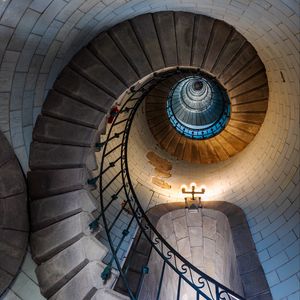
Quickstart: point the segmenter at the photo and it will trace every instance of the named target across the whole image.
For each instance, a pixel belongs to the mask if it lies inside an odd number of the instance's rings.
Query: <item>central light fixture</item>
[[[196,185],[195,183],[191,183],[190,188],[191,186],[191,190],[187,192],[187,188],[184,184],[182,187],[182,194],[190,194],[193,196],[191,197],[185,197],[185,208],[190,212],[198,212],[200,207],[201,208],[202,208],[201,197],[195,197],[195,195],[204,194],[206,189],[202,188],[201,191],[196,191]]]
[[[210,138],[220,133],[226,126],[230,117],[230,101],[226,91],[216,79],[211,77],[203,73],[186,77],[178,81],[172,88],[168,96],[166,109],[168,117],[173,127],[181,134],[188,138],[192,139],[201,140]]]

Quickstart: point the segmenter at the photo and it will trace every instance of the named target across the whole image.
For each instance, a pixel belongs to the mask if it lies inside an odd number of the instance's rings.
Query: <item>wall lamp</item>
[[[206,189],[202,188],[201,191],[196,191],[196,185],[197,184],[193,183],[189,186],[191,186],[191,190],[189,191],[188,192],[186,186],[182,186],[182,194],[190,194],[193,196],[191,197],[185,197],[185,208],[190,212],[198,212],[200,207],[201,208],[202,208],[201,197],[195,197],[195,195],[204,194]]]

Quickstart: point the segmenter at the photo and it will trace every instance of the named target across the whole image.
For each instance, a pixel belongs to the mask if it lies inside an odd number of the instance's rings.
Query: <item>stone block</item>
[[[52,257],[64,249],[78,240],[85,235],[89,234],[89,229],[88,224],[93,220],[92,216],[83,212],[76,215],[70,217],[31,234],[31,247],[33,259],[38,263],[44,262]]]
[[[97,171],[99,167],[98,164],[98,163],[94,149],[90,149],[90,150],[87,155],[86,162],[85,160],[86,166],[86,168],[91,171]]]
[[[61,11],[66,4],[66,2],[59,0],[54,0],[56,1],[52,1],[49,5],[44,5],[40,3],[38,5],[34,5],[34,3],[32,3],[33,7],[38,7],[38,11],[43,12],[43,13],[35,25],[33,29],[33,32],[40,35],[46,34],[45,33],[57,14]],[[45,4],[48,2],[47,0]],[[46,8],[45,10],[43,9]]]
[[[0,270],[0,294],[1,296],[9,285],[11,281],[12,281],[14,277],[12,275],[1,269]]]
[[[60,75],[60,76],[56,81],[54,85],[54,89],[59,91],[71,97],[89,105],[105,113],[109,110],[112,104],[115,99],[113,98],[93,83],[70,68],[66,67]]]
[[[3,165],[1,166],[0,179],[0,198],[10,197],[24,192],[26,191],[24,176],[21,171],[18,163],[17,160],[10,160]]]
[[[23,260],[25,252],[23,248],[16,247],[14,241],[11,241],[11,239],[5,240],[0,239],[2,240],[0,246],[0,269],[5,270],[5,271],[13,276],[17,274]]]
[[[108,251],[101,243],[91,236],[87,237],[85,236],[75,243],[68,247],[46,262],[37,267],[36,271],[42,294],[48,298],[56,292],[74,276],[85,266],[92,261],[101,261]]]
[[[72,123],[55,119],[49,117],[43,116],[39,116],[36,122],[35,128],[33,132],[33,139],[41,142],[54,143],[69,145],[89,146],[95,142],[95,138],[97,131],[91,128],[82,126]]]
[[[190,241],[188,237],[182,239],[177,241],[177,247],[178,251],[182,256],[188,260],[192,259],[191,258],[191,248]]]
[[[239,272],[241,275],[257,269],[260,267],[260,263],[256,251],[252,251],[243,255],[237,256],[237,262],[239,270]]]
[[[182,217],[176,218],[173,222],[174,230],[177,241],[178,240],[180,239],[188,236],[188,230],[186,222],[186,217],[184,216]]]
[[[187,218],[187,225],[190,227],[202,227],[202,213],[200,212],[196,212],[198,213],[190,213],[186,214]]]
[[[270,291],[266,291],[268,292],[264,292],[261,294],[257,295],[250,298],[248,299],[251,300],[273,300],[274,298],[272,296]]]
[[[32,142],[30,148],[29,167],[30,165],[31,170],[40,169],[48,169],[71,168],[76,168],[85,166],[88,157],[91,150],[87,147],[74,146],[44,143]]]
[[[211,239],[215,239],[216,235],[216,227],[217,221],[215,219],[205,216],[203,216],[203,236]]]
[[[90,262],[75,276],[64,286],[56,293],[49,299],[52,300],[78,299],[90,298],[95,293],[97,289],[100,289],[105,287],[110,288],[116,276],[115,271],[111,278],[107,281],[105,285],[104,284],[100,276],[99,276],[105,267],[105,265],[99,262]]]
[[[41,296],[40,289],[36,282],[32,280],[29,276],[23,272],[20,272],[13,283],[11,287],[11,289],[14,294],[14,295],[18,295],[18,296],[17,300],[24,299],[34,299],[45,300],[45,298]],[[16,300],[16,298],[13,298],[13,300]]]
[[[48,95],[46,100],[43,106],[42,113],[46,115],[50,116],[88,127],[96,128],[97,129],[100,123],[106,114],[83,103],[66,96],[59,93],[54,90],[51,90]],[[72,114],[69,114],[71,110]]]
[[[0,228],[20,230],[21,231],[28,231],[29,227],[28,221],[27,200],[27,193],[23,193],[21,194],[15,195],[11,197],[3,198],[5,199],[0,199]]]
[[[139,77],[138,76],[124,56],[120,50],[110,36],[106,33],[102,33],[91,43],[90,48],[92,51],[113,73],[118,74],[118,76],[127,87],[133,84],[138,81]]]
[[[44,198],[32,201],[30,205],[31,211],[31,222],[32,232],[45,227],[62,220],[72,215],[82,212],[86,212],[91,213],[96,210],[98,204],[92,195],[88,191],[84,190],[79,190],[71,192],[60,194],[55,196],[49,197]]]
[[[5,137],[1,132],[0,134],[0,143],[1,147],[0,158],[0,167],[6,163],[14,158],[14,156],[13,152],[9,143]]]
[[[190,227],[188,228],[190,241],[191,247],[196,247],[203,246],[203,231],[202,227]]]
[[[242,224],[232,228],[232,235],[236,253],[237,256],[244,254],[255,249],[255,247],[249,228],[247,224]]]
[[[122,51],[123,55],[125,56],[141,78],[153,72],[143,50],[141,47],[139,42],[132,27],[130,22],[126,21],[118,25],[117,25],[110,30],[110,34],[119,47]]]
[[[216,254],[216,245],[215,241],[208,238],[204,238],[204,256],[205,260],[208,258],[214,259],[214,258]]]
[[[131,20],[131,23],[147,57],[152,67],[153,71],[155,71],[164,68],[164,61],[161,50],[159,42],[154,25],[152,15],[147,13],[146,15],[142,15],[135,18]]]
[[[84,187],[87,181],[87,174],[85,168],[74,168],[70,169],[48,170],[30,171],[28,174],[28,183],[29,187],[30,195],[32,199],[43,198],[48,196],[55,195],[81,189]]]
[[[203,247],[192,247],[191,250],[192,260],[192,264],[194,265],[201,270],[203,268],[204,264],[204,258],[203,251]]]
[[[18,1],[12,1],[5,11],[1,19],[1,24],[5,25],[9,27],[16,27],[16,26],[27,8],[31,1],[29,0],[25,0],[20,2]]]
[[[81,73],[85,75],[91,81],[107,90],[117,98],[120,95],[125,91],[127,87],[97,58],[92,52],[87,49],[89,48],[83,48],[72,60],[71,65],[75,68]]]
[[[0,244],[5,243],[5,242],[10,244],[12,247],[22,249],[24,250],[24,254],[27,247],[28,241],[28,232],[22,231],[11,230],[5,229],[0,229],[1,230],[0,239]]]
[[[241,276],[242,283],[244,288],[245,295],[250,298],[250,297],[262,294],[265,292],[268,292],[269,288],[263,271],[262,268],[260,268],[253,271],[249,272]]]

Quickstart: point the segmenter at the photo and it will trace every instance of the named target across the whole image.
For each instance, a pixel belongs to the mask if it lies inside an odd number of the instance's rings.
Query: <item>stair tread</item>
[[[176,39],[174,23],[174,12],[159,12],[153,15],[155,23],[155,25],[158,35],[166,67],[177,66],[177,54]]]
[[[141,47],[129,21],[125,21],[118,25],[117,25],[110,30],[110,34],[117,43],[119,47],[122,51],[123,55],[125,55],[130,63],[138,73],[139,77],[143,77],[147,75],[152,72],[152,70],[142,48]]]
[[[132,24],[145,53],[149,60],[151,64],[153,71],[158,70],[164,68],[164,60],[162,54],[155,27],[153,20],[152,14],[146,14],[134,18],[131,21]]]

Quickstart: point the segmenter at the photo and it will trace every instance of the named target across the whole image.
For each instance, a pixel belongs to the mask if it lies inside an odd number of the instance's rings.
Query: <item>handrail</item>
[[[193,265],[181,255],[166,241],[152,224],[143,209],[136,194],[130,177],[128,163],[128,148],[129,136],[133,120],[136,112],[146,96],[157,83],[181,71],[179,68],[156,74],[136,89],[132,87],[132,93],[122,106],[119,112],[113,121],[107,135],[107,142],[104,144],[100,167],[100,172],[96,179],[99,179],[99,188],[101,213],[90,225],[91,229],[95,230],[101,221],[105,230],[106,236],[112,256],[107,266],[101,276],[106,281],[110,276],[113,263],[115,263],[122,279],[127,294],[133,300],[137,300],[142,287],[144,276],[146,276],[149,267],[146,264],[140,271],[140,278],[138,286],[134,291],[128,279],[128,267],[124,270],[121,263],[123,263],[118,254],[122,245],[130,235],[133,241],[136,230],[136,226],[139,230],[139,239],[142,235],[151,247],[151,251],[155,251],[162,260],[162,266],[156,298],[159,299],[163,281],[166,264],[178,275],[177,295],[177,299],[180,299],[181,289],[181,282],[184,281],[194,290],[197,300],[201,297],[208,300],[245,299],[201,271]],[[116,224],[120,223],[121,216],[123,216],[123,226],[117,240],[113,232],[115,228]],[[109,192],[109,188],[111,184],[116,184],[115,190],[118,190],[117,195],[114,191]],[[107,214],[110,208],[114,209],[113,219],[109,219],[112,215]],[[119,204],[118,209],[114,204],[120,198],[124,198]],[[117,138],[111,139],[115,135],[115,131],[120,133]],[[110,162],[109,156],[112,156],[113,163]],[[129,103],[131,109],[126,109]],[[113,174],[111,174],[110,170],[114,170]],[[119,137],[123,140],[120,143]],[[116,141],[118,148],[114,143]],[[191,72],[195,72],[192,68]]]

